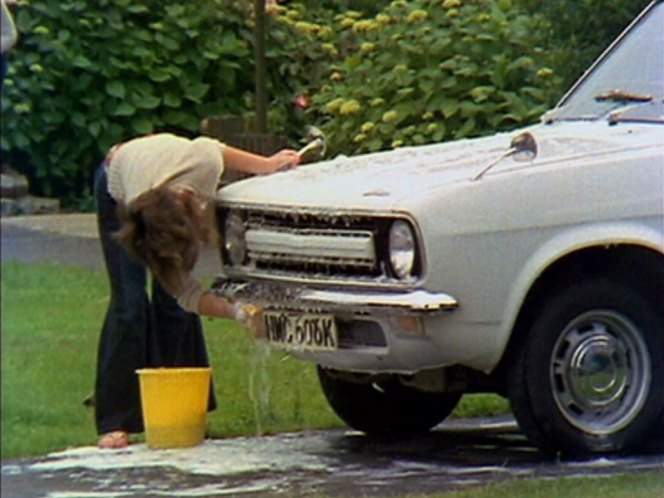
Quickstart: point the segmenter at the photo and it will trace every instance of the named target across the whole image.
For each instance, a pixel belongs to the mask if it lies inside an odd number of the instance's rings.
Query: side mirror
[[[506,157],[511,155],[515,161],[533,161],[537,155],[538,151],[537,143],[533,135],[528,132],[525,132],[518,135],[511,141],[510,148]]]
[[[476,176],[472,178],[472,181],[476,181],[480,179],[492,168],[501,161],[506,158],[511,156],[515,161],[522,162],[534,160],[538,152],[537,142],[532,134],[528,132],[523,132],[512,139],[509,149],[496,159],[483,168]]]

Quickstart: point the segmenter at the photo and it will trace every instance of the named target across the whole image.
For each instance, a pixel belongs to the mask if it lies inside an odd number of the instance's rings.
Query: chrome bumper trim
[[[401,309],[414,312],[431,312],[452,310],[458,307],[458,302],[451,296],[441,293],[435,293],[419,290],[402,293],[381,293],[307,290],[300,295],[302,300],[314,304],[318,303],[322,305],[344,305],[361,307]]]
[[[282,285],[232,281],[220,278],[213,285],[213,289],[217,294],[232,300],[245,300],[268,306],[301,307],[322,307],[340,310],[353,311],[381,310],[387,312],[431,313],[454,310],[460,305],[454,297],[444,293],[435,293],[422,290],[417,290],[401,292],[342,290],[320,290]]]

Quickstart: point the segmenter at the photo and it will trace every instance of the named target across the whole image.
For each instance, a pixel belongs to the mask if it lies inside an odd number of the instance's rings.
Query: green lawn
[[[515,479],[492,485],[475,487],[463,491],[426,495],[410,494],[399,498],[572,498],[662,498],[664,494],[664,473],[657,474],[599,476],[595,477],[527,480]]]
[[[2,458],[41,454],[74,446],[95,444],[96,440],[92,410],[83,407],[82,401],[93,389],[98,334],[108,300],[108,284],[104,273],[75,268],[11,263],[2,266]],[[210,437],[260,434],[304,429],[341,427],[342,423],[329,408],[319,388],[314,366],[256,343],[231,321],[206,319],[204,323],[214,374],[214,384],[220,407],[207,418]],[[454,413],[458,416],[485,415],[504,412],[508,409],[505,401],[495,396],[479,395],[466,397]]]

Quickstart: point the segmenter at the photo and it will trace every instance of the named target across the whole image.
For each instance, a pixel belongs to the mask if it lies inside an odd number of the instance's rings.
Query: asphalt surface
[[[532,447],[518,431],[514,422],[510,418],[448,421],[428,434],[406,440],[376,440],[353,431],[337,430],[306,432],[257,437],[209,440],[194,448],[157,450],[138,444],[121,451],[102,450],[92,447],[75,448],[37,458],[8,461],[2,463],[2,498],[158,498],[163,496],[214,498],[230,497],[293,498],[324,494],[331,497],[388,497],[443,492],[514,479],[536,479],[592,477],[599,478],[619,474],[660,473],[664,493],[664,456],[660,453],[622,458],[598,458],[586,461],[563,461],[546,459]]]
[[[96,218],[94,214],[59,214],[52,215],[24,216],[1,218],[1,252],[2,262],[15,261],[30,263],[41,263],[48,262],[64,266],[80,267],[98,270],[104,270],[103,258],[97,232]],[[194,272],[199,276],[213,276],[221,272],[217,252],[210,248],[203,253]]]
[[[148,449],[144,444],[135,444],[123,450],[113,451],[88,447],[74,448],[40,457],[2,460],[1,493],[2,498],[155,498],[167,496],[212,498],[225,497],[302,497],[320,493],[335,497],[387,497],[415,493],[422,494],[466,488],[503,480],[589,476],[601,477],[617,474],[659,473],[662,477],[662,497],[664,493],[664,449],[659,442],[640,455],[579,461],[564,461],[546,458],[527,441],[510,417],[502,418],[446,421],[428,434],[406,440],[377,440],[349,430],[316,431],[255,437],[209,440],[194,448],[163,450]],[[19,261],[32,263],[51,262],[59,265],[104,269],[93,215],[71,215],[50,215],[1,219],[2,262]],[[211,251],[203,255],[196,272],[209,277],[219,273],[217,252]]]

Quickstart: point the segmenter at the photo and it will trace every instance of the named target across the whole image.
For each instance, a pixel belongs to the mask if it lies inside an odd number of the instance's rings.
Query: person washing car
[[[253,317],[241,303],[232,303],[208,291],[191,275],[202,248],[214,244],[217,238],[213,198],[225,169],[260,175],[264,175],[295,167],[300,161],[299,153],[285,149],[267,158],[229,146],[209,137],[191,139],[163,133],[134,139],[113,147],[95,175],[95,193],[99,233],[111,289],[111,297],[100,337],[94,399],[96,427],[100,437],[98,444],[100,448],[121,448],[129,445],[129,434],[143,432],[139,385],[135,371],[140,368],[166,366],[208,366],[209,362],[199,315],[237,319],[251,330]],[[147,270],[153,275],[151,296],[146,292]],[[216,408],[215,398],[211,393],[208,410]]]

